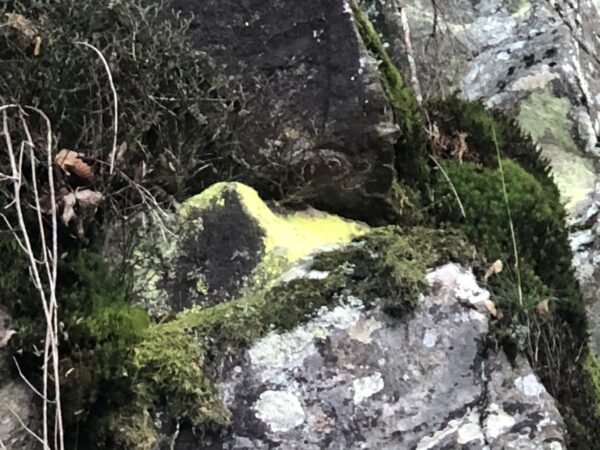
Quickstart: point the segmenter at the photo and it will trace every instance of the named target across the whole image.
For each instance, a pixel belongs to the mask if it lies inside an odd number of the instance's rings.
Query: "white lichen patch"
[[[427,282],[431,285],[439,284],[445,286],[453,286],[454,297],[460,300],[468,302],[481,311],[485,311],[484,301],[490,298],[489,292],[479,286],[472,272],[466,270],[454,263],[450,263],[437,268],[426,275]]]
[[[520,392],[529,397],[536,397],[543,393],[545,389],[538,379],[534,374],[530,374],[523,377],[519,377],[514,381],[515,386]]]
[[[462,445],[478,443],[485,443],[485,437],[480,425],[480,414],[473,410],[465,419],[460,427],[458,428],[456,440],[457,444]]]
[[[354,397],[353,399],[355,404],[357,404],[383,390],[384,386],[384,381],[381,373],[377,372],[372,375],[365,377],[357,379],[353,381]]]
[[[261,370],[267,368],[271,371],[279,369],[297,367],[301,366],[305,358],[317,352],[313,342],[315,336],[303,326],[292,331],[282,334],[276,332],[272,332],[255,343],[255,344],[248,352],[252,364]]]
[[[510,89],[513,91],[528,91],[543,88],[550,82],[555,79],[559,79],[559,75],[557,73],[549,72],[542,72],[530,75],[520,78],[513,83]]]
[[[372,335],[375,331],[379,330],[384,325],[380,322],[372,319],[368,319],[364,320],[359,320],[349,329],[348,334],[349,338],[366,344],[370,344],[373,340]]]
[[[485,435],[490,439],[496,439],[503,434],[510,430],[516,423],[515,419],[503,410],[496,404],[491,404],[488,409],[489,413],[485,421]]]
[[[266,424],[272,432],[286,432],[302,424],[305,419],[305,413],[298,397],[291,392],[287,391],[281,391],[269,390],[262,393],[254,406],[255,413],[256,417]]]
[[[431,330],[427,330],[424,335],[423,340],[423,345],[428,348],[432,348],[436,345],[438,337],[437,333]]]
[[[480,443],[484,442],[485,438],[481,428],[478,423],[466,423],[459,428],[457,432],[457,443],[460,445],[465,445],[469,443],[479,442]]]
[[[358,322],[361,316],[363,304],[359,302],[351,305],[341,305],[330,310],[323,308],[318,312],[318,316],[304,325],[283,333],[273,331],[255,343],[248,351],[251,363],[260,374],[262,380],[280,384],[286,384],[285,371],[298,367],[302,367],[305,359],[318,353],[315,343],[315,339],[324,339],[335,329],[348,329]]]

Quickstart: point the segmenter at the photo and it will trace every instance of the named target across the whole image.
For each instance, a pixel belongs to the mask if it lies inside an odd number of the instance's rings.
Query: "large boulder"
[[[382,34],[390,53],[401,68],[407,68],[405,38],[398,8],[405,8],[410,26],[412,46],[419,78],[426,96],[447,95],[457,90],[467,99],[482,99],[488,106],[498,108],[515,115],[522,128],[530,133],[552,165],[554,178],[559,188],[574,230],[571,236],[575,267],[585,299],[591,304],[589,308],[592,327],[592,343],[600,347],[600,266],[600,241],[598,237],[598,178],[595,168],[600,153],[597,138],[600,133],[600,42],[595,31],[600,20],[600,5],[593,1],[575,3],[565,0],[549,1],[541,0],[513,1],[487,0],[479,2],[460,0],[433,2],[426,0],[401,0],[386,2],[363,0],[362,4]]]
[[[188,431],[181,432],[175,442],[175,448],[188,450],[206,448],[262,449],[277,447],[291,449],[394,449],[403,448],[432,449],[455,448],[483,449],[490,448],[518,449],[531,448],[554,450],[565,449],[564,426],[554,400],[546,391],[526,361],[519,359],[513,367],[504,354],[485,351],[489,315],[485,306],[490,294],[479,287],[472,273],[455,264],[446,264],[426,275],[432,290],[421,299],[415,313],[400,320],[393,319],[379,308],[366,307],[362,299],[349,295],[336,307],[322,309],[313,319],[286,332],[272,332],[236,356],[236,363],[227,365],[217,380],[221,399],[232,413],[230,426],[217,437],[203,438]]]
[[[386,227],[375,229],[312,210],[287,214],[269,209],[252,189],[237,183],[222,183],[185,203],[179,211],[180,231],[173,251],[173,268],[182,257],[188,263],[183,273],[201,276],[189,283],[196,299],[189,305],[179,304],[183,290],[164,290],[166,303],[182,311],[153,326],[133,352],[136,357],[134,379],[144,392],[157,392],[155,382],[169,393],[167,404],[149,403],[153,440],[158,448],[193,449],[215,448],[264,449],[276,446],[293,449],[386,448],[440,449],[455,445],[473,449],[496,448],[524,448],[565,449],[564,424],[554,401],[522,357],[511,363],[504,354],[488,347],[490,294],[479,287],[473,272],[462,267],[473,259],[473,251],[459,232],[421,228]],[[194,366],[192,379],[185,379],[186,370],[173,372],[174,380],[165,376],[171,364],[178,367]],[[216,269],[244,281],[239,287],[211,274]],[[194,406],[172,407],[168,401],[187,406],[194,387],[202,391]],[[187,353],[181,357],[171,358],[177,348]],[[248,267],[237,264],[242,254]]]
[[[271,210],[259,197],[255,190],[240,183],[218,183],[182,204],[178,217],[170,220],[177,234],[163,240],[155,229],[140,245],[132,262],[136,269],[134,281],[139,302],[154,316],[163,316],[195,305],[208,306],[236,298],[257,289],[266,289],[278,280],[279,276],[301,259],[318,248],[343,244],[369,230],[364,224],[312,209],[297,211]]]
[[[287,190],[286,196],[310,201],[317,207],[361,219],[383,217],[393,208],[394,146],[398,136],[391,109],[381,84],[376,61],[369,56],[357,31],[349,4],[346,0],[320,0],[305,4],[290,0],[229,2],[214,0],[173,0],[172,5],[186,13],[194,13],[189,32],[195,47],[207,53],[225,69],[238,88],[241,103],[234,138],[240,143],[244,170],[243,180],[260,189],[261,193],[279,197],[281,188]],[[299,190],[290,187],[298,182]]]

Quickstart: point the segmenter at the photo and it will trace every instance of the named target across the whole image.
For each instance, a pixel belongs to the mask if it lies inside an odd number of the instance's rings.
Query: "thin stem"
[[[492,127],[492,135],[497,155],[498,163],[501,177],[504,199],[507,210],[512,243],[515,260],[515,264],[514,265],[517,278],[517,287],[519,306],[523,309],[523,296],[520,270],[519,257],[511,210],[510,208],[507,191],[505,178],[499,146],[497,139],[495,127]]]

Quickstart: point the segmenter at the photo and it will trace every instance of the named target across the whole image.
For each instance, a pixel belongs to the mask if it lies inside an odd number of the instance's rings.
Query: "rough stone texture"
[[[0,348],[0,448],[14,450],[33,450],[39,448],[39,443],[23,428],[15,414],[22,420],[25,425],[34,430],[38,429],[39,410],[36,405],[33,391],[19,380],[15,381],[11,379],[8,361],[9,357],[5,349]],[[11,320],[7,313],[0,306],[0,343],[9,329]]]
[[[202,0],[174,0],[173,6],[194,15],[191,31],[195,47],[210,54],[241,86],[243,96],[236,138],[242,146],[244,157],[249,164],[272,168],[268,176],[275,178],[301,177],[307,190],[298,195],[310,198],[316,207],[360,219],[372,218],[386,209],[393,180],[394,143],[398,135],[391,111],[380,83],[376,65],[368,55],[355,28],[347,0],[318,0],[306,3],[289,0],[246,0],[242,1]],[[259,186],[262,180],[253,180],[253,185],[259,187],[263,195],[269,192],[269,186]]]
[[[419,0],[400,0],[394,1],[364,0],[363,5],[383,35],[391,53],[401,68],[406,68],[403,32],[395,3],[406,8],[411,28],[412,39],[419,77],[426,95],[448,94],[457,89],[468,99],[482,99],[486,104],[516,114],[522,127],[531,133],[551,161],[556,182],[566,203],[570,222],[577,228],[572,234],[572,247],[575,253],[574,262],[585,298],[591,303],[589,309],[593,331],[592,343],[600,348],[600,251],[598,203],[600,196],[600,184],[596,169],[600,152],[597,137],[600,133],[600,35],[598,31],[600,20],[600,2],[594,0],[574,1],[564,0],[484,0],[480,1],[458,0],[441,1]]]
[[[259,197],[256,191],[240,183],[218,183],[184,203],[178,217],[172,217],[167,221],[174,232],[167,240],[163,239],[158,229],[151,229],[147,238],[142,241],[131,262],[135,269],[134,290],[140,304],[155,317],[162,317],[195,305],[209,306],[238,297],[251,290],[267,288],[300,259],[323,245],[345,243],[369,229],[366,225],[314,210],[273,212]]]
[[[262,449],[275,448],[298,449],[434,449],[457,448],[482,449],[565,449],[563,424],[554,402],[525,361],[520,361],[514,370],[502,353],[485,355],[483,341],[488,329],[488,320],[484,302],[490,295],[478,286],[473,275],[455,264],[448,264],[429,273],[428,280],[432,288],[414,315],[398,321],[387,316],[378,309],[366,310],[360,299],[348,296],[343,304],[331,310],[323,309],[315,319],[289,332],[271,333],[240,355],[238,364],[223,371],[219,383],[220,394],[232,413],[232,424],[222,435],[211,440],[183,432],[179,435],[175,449]]]

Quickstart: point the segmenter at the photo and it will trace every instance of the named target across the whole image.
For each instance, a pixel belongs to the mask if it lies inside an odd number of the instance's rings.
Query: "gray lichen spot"
[[[543,386],[534,374],[530,374],[523,377],[518,377],[515,381],[515,386],[525,395],[529,397],[538,396],[544,392],[545,390]]]
[[[514,426],[516,422],[514,418],[508,414],[496,404],[492,404],[489,408],[489,414],[485,421],[485,433],[488,438],[496,439]]]
[[[262,393],[254,406],[256,413],[256,417],[268,425],[272,432],[286,432],[302,424],[305,419],[305,414],[301,404],[297,396],[288,391],[281,391],[269,390]]]
[[[372,375],[354,380],[353,382],[354,394],[354,403],[357,404],[383,390],[384,386],[384,381],[381,373],[377,372]]]

